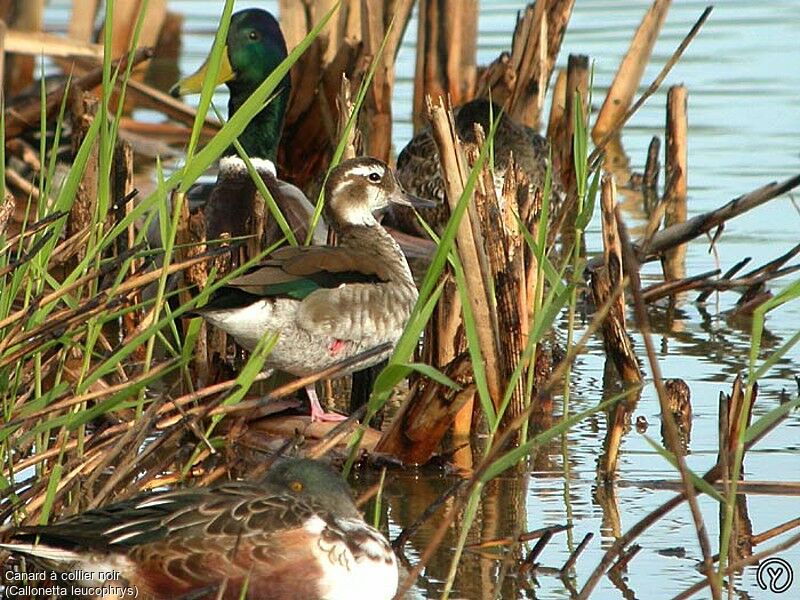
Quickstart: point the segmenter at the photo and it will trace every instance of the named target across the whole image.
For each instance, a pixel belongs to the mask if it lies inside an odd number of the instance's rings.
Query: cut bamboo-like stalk
[[[470,302],[484,359],[488,387],[491,398],[496,407],[501,403],[502,391],[497,333],[491,325],[497,321],[492,310],[485,278],[486,258],[481,256],[482,250],[481,239],[476,239],[472,216],[469,211],[465,211],[457,232],[456,240],[457,250],[464,268]],[[463,192],[467,178],[466,160],[460,147],[453,118],[441,100],[436,104],[429,101],[428,107],[432,128],[432,133],[438,148],[447,200],[451,210],[454,210]]]
[[[115,0],[112,27],[112,57],[116,58],[125,54],[129,49],[140,12],[145,6],[143,0]],[[146,5],[147,11],[144,17],[144,22],[138,42],[138,47],[154,47],[157,43],[159,34],[166,15],[166,0],[148,0]]]
[[[74,40],[84,42],[90,42],[94,34],[94,30],[95,20],[100,0],[82,0],[79,2],[73,2],[68,31],[69,37]]]
[[[619,123],[631,105],[641,80],[671,3],[671,0],[655,0],[643,18],[631,42],[629,49],[621,63],[596,120],[592,133],[593,139],[599,140]]]
[[[667,124],[665,169],[667,185],[664,196],[665,208],[664,228],[687,221],[687,137],[688,129],[687,106],[687,89],[683,86],[673,86],[668,90],[667,103]],[[682,244],[667,251],[662,262],[665,280],[679,279],[685,276],[685,265],[686,245]]]

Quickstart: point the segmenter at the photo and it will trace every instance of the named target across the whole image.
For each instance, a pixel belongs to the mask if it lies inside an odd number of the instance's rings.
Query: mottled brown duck
[[[487,136],[490,132],[492,119],[498,121],[494,139],[494,169],[498,190],[502,188],[502,181],[513,155],[514,164],[525,173],[532,188],[543,188],[549,157],[549,145],[546,139],[531,129],[516,122],[502,111],[500,107],[484,99],[475,99],[457,108],[454,113],[456,132],[462,142],[469,144],[476,144],[475,124],[480,125]],[[434,208],[419,211],[420,215],[440,234],[449,216],[437,147],[430,129],[426,128],[412,138],[399,154],[397,161],[397,176],[404,189],[417,196],[437,202]],[[425,235],[412,211],[398,207],[392,209],[387,218],[387,224],[414,235]]]
[[[19,528],[4,549],[27,556],[36,567],[55,573],[55,580],[67,587],[78,587],[87,593],[73,593],[74,597],[92,597],[92,588],[107,588],[106,598],[123,597],[110,591],[114,588],[136,589],[138,598],[146,600],[192,599],[197,600],[389,600],[396,592],[398,577],[397,559],[383,534],[365,523],[354,503],[346,482],[328,466],[307,459],[290,459],[273,467],[262,482],[227,481],[208,488],[191,488],[146,494],[67,518],[49,525]]]

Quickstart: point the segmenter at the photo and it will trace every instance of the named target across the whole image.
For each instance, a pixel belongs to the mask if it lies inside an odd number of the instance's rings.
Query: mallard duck
[[[217,291],[206,306],[196,311],[208,321],[231,335],[244,348],[252,350],[265,335],[275,332],[280,334],[264,366],[301,376],[329,367],[345,359],[388,342],[394,344],[401,334],[418,294],[408,263],[398,244],[376,220],[375,213],[386,210],[390,205],[427,206],[432,204],[405,194],[388,166],[380,160],[365,157],[345,161],[333,169],[325,185],[325,217],[338,239],[338,246],[283,247],[275,252],[259,265]],[[312,384],[306,388],[312,405],[311,420],[338,420],[342,415],[323,413]],[[387,358],[389,351],[354,366],[344,374],[367,368]]]
[[[182,598],[204,599],[313,600],[389,600],[395,594],[398,582],[398,569],[395,555],[382,533],[365,523],[355,505],[346,482],[327,465],[308,459],[290,459],[273,467],[262,482],[226,482],[207,488],[192,488],[147,494],[61,520],[51,525],[19,528],[5,548],[15,553],[28,555],[41,568],[61,574],[59,581],[90,588],[105,586],[135,586],[137,597],[154,600]]]
[[[484,99],[475,99],[457,108],[454,113],[456,132],[462,141],[469,144],[476,143],[474,124],[480,125],[488,136],[492,118],[499,120],[494,139],[494,167],[498,183],[502,187],[502,178],[512,155],[516,165],[526,173],[532,187],[541,188],[544,183],[548,160],[549,145],[546,139],[532,130],[517,123],[502,111],[500,107]],[[434,209],[420,211],[421,216],[436,230],[440,232],[446,224],[449,213],[440,168],[438,151],[430,129],[426,129],[412,138],[397,157],[397,178],[409,193],[438,202]],[[402,231],[418,235],[424,235],[413,213],[400,207],[392,209],[388,222]]]
[[[225,84],[229,88],[228,117],[232,116],[247,99],[287,56],[286,42],[276,18],[266,10],[252,8],[236,12],[232,15],[222,60],[215,85]],[[313,206],[299,189],[277,177],[275,163],[291,88],[290,78],[288,74],[280,83],[273,97],[260,112],[256,114],[238,138],[239,141],[298,238],[305,237]],[[238,155],[235,148],[231,145],[220,158],[218,178],[205,203],[206,239],[219,239],[224,232],[235,238],[253,233],[251,220],[256,202],[263,202],[243,160]],[[173,95],[185,95],[200,92],[208,73],[208,59],[197,72],[179,81],[172,89]],[[268,244],[281,238],[276,228],[265,236]],[[315,241],[324,243],[325,231],[315,231]]]

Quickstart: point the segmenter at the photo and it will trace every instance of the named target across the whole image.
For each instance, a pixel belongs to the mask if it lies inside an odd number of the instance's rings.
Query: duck
[[[496,186],[501,190],[503,177],[513,155],[514,162],[527,175],[531,188],[543,188],[549,159],[549,142],[533,130],[518,123],[505,113],[500,106],[486,99],[478,98],[457,107],[454,112],[455,127],[458,137],[466,144],[477,144],[474,125],[479,124],[487,136],[491,128],[492,118],[498,121],[494,139],[494,169],[496,177]],[[441,233],[449,217],[449,207],[447,203],[437,147],[430,128],[426,128],[412,138],[400,152],[397,159],[397,175],[400,182],[409,193],[436,202],[435,208],[420,210],[420,214],[437,233]],[[406,233],[418,236],[425,235],[413,212],[398,206],[387,217],[387,223]]]
[[[286,246],[278,249],[259,264],[215,292],[205,306],[194,311],[208,322],[230,334],[240,346],[252,351],[264,336],[277,334],[277,340],[265,362],[266,370],[276,369],[298,376],[305,376],[387,343],[388,349],[351,366],[342,375],[364,370],[385,360],[402,332],[419,295],[406,258],[397,242],[381,225],[376,217],[393,205],[430,207],[433,203],[405,194],[390,166],[370,156],[345,160],[332,170],[325,184],[324,217],[337,238],[338,246]],[[334,421],[344,419],[343,415],[323,412],[313,384],[305,387],[311,403],[311,421]]]
[[[288,55],[286,42],[277,19],[267,10],[251,8],[236,12],[232,15],[215,86],[226,85],[229,91],[228,114],[229,119]],[[238,140],[298,239],[304,239],[315,208],[300,189],[277,176],[276,159],[291,91],[291,77],[287,74],[278,85],[272,99],[253,118],[239,136]],[[252,217],[256,203],[263,201],[244,161],[239,156],[234,146],[230,146],[221,155],[216,183],[210,191],[201,189],[199,201],[195,195],[195,204],[204,201],[206,239],[211,240],[219,239],[225,234],[234,237],[252,235]],[[182,79],[172,87],[172,96],[183,96],[200,92],[208,75],[209,57],[196,72]],[[263,242],[269,245],[283,236],[271,219]],[[315,243],[324,243],[327,235],[323,228],[316,228],[312,235]]]
[[[181,598],[235,600],[296,600],[390,600],[398,588],[398,567],[396,557],[384,535],[364,521],[343,478],[329,466],[317,460],[293,458],[274,465],[260,482],[230,481],[203,488],[188,488],[144,494],[45,525],[18,528],[8,543],[0,545],[16,555],[27,555],[39,568],[54,572],[60,580],[86,588],[135,589],[139,598],[162,600]],[[122,597],[108,592],[104,598]]]

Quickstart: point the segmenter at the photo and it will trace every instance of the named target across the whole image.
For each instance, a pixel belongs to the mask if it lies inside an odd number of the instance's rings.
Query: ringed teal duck
[[[337,236],[338,246],[283,247],[275,252],[259,265],[217,291],[206,306],[195,311],[208,321],[231,335],[244,349],[253,350],[262,337],[279,332],[278,340],[267,359],[266,367],[301,376],[329,367],[342,360],[386,343],[394,344],[400,337],[418,294],[408,263],[398,244],[379,223],[374,213],[384,211],[391,205],[428,206],[432,204],[405,194],[388,165],[376,159],[363,157],[344,161],[331,172],[325,186],[325,217]],[[312,384],[306,388],[310,399],[312,420],[337,420],[345,417],[332,413],[323,413]],[[390,350],[352,366],[344,375],[370,367],[387,358]]]
[[[327,465],[308,459],[290,459],[273,467],[263,481],[257,483],[240,481],[220,483],[208,488],[191,488],[146,494],[58,521],[50,525],[19,528],[4,549],[29,556],[39,568],[63,574],[59,579],[85,588],[135,586],[141,599],[162,600],[181,598],[236,600],[243,598],[250,600],[389,600],[395,594],[398,582],[397,559],[382,533],[365,523],[355,505],[346,482]],[[100,579],[113,572],[114,579]],[[103,598],[116,598],[121,596],[106,594]]]

